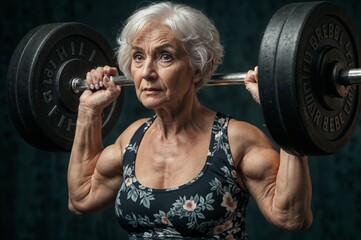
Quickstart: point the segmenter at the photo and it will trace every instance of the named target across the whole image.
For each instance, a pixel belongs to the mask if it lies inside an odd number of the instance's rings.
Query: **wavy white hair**
[[[169,2],[154,3],[138,10],[129,17],[123,29],[116,39],[119,46],[117,52],[117,58],[119,67],[123,73],[127,78],[131,79],[130,71],[131,63],[131,44],[140,30],[148,23],[153,21],[157,21],[169,27],[173,32],[175,36],[182,44],[190,59],[190,66],[199,71],[202,79],[195,85],[196,89],[200,89],[205,85],[221,62],[224,54],[224,49],[220,42],[219,32],[208,17],[200,11],[188,6],[181,4],[177,4]]]

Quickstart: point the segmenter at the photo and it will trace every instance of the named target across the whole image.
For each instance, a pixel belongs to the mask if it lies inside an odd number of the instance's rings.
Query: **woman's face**
[[[194,84],[198,80],[196,72],[190,65],[188,56],[183,48],[182,44],[176,39],[169,27],[153,22],[155,23],[149,23],[141,29],[134,40],[131,44],[132,48],[131,57],[132,57],[131,68],[131,74],[134,81],[137,96],[140,102],[146,107],[156,110],[162,108],[175,108],[181,105],[190,95],[195,93]]]

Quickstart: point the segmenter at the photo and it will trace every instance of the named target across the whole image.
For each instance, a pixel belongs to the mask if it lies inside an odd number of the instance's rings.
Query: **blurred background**
[[[91,26],[104,35],[114,49],[115,39],[124,21],[134,10],[149,3],[149,1],[110,0],[106,1],[86,0],[55,0],[12,0],[1,3],[0,14],[1,21],[0,28],[1,39],[0,52],[0,72],[3,85],[0,89],[0,142],[0,233],[1,239],[66,239],[70,240],[75,239],[127,239],[127,233],[121,229],[116,220],[113,208],[93,215],[77,216],[67,210],[67,193],[66,178],[69,153],[57,153],[38,150],[26,143],[17,133],[11,121],[6,99],[6,78],[9,62],[16,45],[27,32],[38,25],[55,22],[81,22]],[[313,196],[312,207],[314,215],[313,225],[307,230],[302,232],[288,232],[279,230],[268,223],[260,213],[253,200],[250,203],[246,222],[250,239],[357,239],[361,234],[361,127],[359,122],[356,131],[346,146],[337,154],[321,157],[310,157],[310,167],[313,185]],[[295,1],[285,0],[253,1],[249,0],[184,0],[173,2],[184,3],[200,9],[214,21],[220,32],[226,53],[223,65],[219,68],[219,72],[230,72],[245,71],[256,66],[261,38],[269,20],[281,6]],[[242,86],[204,88],[198,95],[203,104],[217,111],[221,111],[238,119],[250,122],[260,128],[267,134],[261,110]],[[121,115],[114,128],[105,140],[105,144],[111,143],[130,123],[139,118],[151,116],[153,113],[145,109],[139,104],[131,87],[127,87],[123,93],[125,98]],[[361,1],[355,0],[344,1],[335,0],[352,18],[361,34],[361,21],[359,15],[361,8]]]

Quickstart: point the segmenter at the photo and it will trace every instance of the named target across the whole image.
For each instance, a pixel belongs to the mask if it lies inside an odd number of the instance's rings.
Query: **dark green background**
[[[76,21],[90,25],[105,36],[115,48],[115,38],[123,22],[138,6],[142,6],[146,1],[114,0],[110,1],[40,0],[10,0],[2,3],[0,9],[1,58],[0,71],[3,84],[0,88],[0,116],[1,150],[0,173],[0,208],[1,220],[0,239],[124,239],[127,234],[118,226],[112,209],[98,214],[83,216],[75,216],[67,210],[67,199],[66,176],[69,153],[51,153],[38,150],[30,146],[21,139],[12,124],[6,103],[6,77],[8,64],[13,51],[20,40],[29,30],[41,24],[55,22]],[[358,239],[361,234],[361,151],[360,147],[361,127],[359,123],[355,133],[343,150],[334,155],[323,157],[310,157],[310,167],[313,184],[313,196],[312,207],[315,221],[308,231],[292,233],[279,230],[267,223],[252,200],[248,212],[247,227],[251,239]],[[223,64],[219,71],[225,72],[246,71],[257,63],[258,50],[262,33],[273,13],[282,6],[291,2],[286,0],[252,1],[188,0],[183,2],[202,10],[213,19],[221,34],[226,53]],[[264,126],[261,111],[242,86],[230,87],[207,88],[200,92],[200,99],[207,106],[215,110],[224,112],[242,120],[249,121],[267,132]],[[106,143],[112,142],[119,133],[129,124],[140,117],[150,116],[151,112],[144,110],[137,101],[134,92],[130,87],[125,90],[125,103],[122,110],[122,114]],[[358,31],[361,32],[361,2],[356,0],[350,1],[335,0],[355,21]]]

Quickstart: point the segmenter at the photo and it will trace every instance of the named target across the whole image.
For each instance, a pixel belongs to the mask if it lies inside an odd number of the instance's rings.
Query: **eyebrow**
[[[154,49],[157,51],[168,48],[170,48],[174,50],[178,50],[177,49],[174,45],[169,43],[164,43],[166,44],[161,44],[155,47]],[[141,47],[136,45],[132,45],[131,48],[134,52],[134,50],[142,51],[144,49]]]

